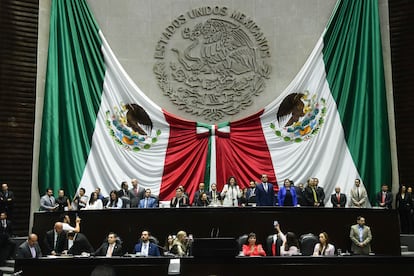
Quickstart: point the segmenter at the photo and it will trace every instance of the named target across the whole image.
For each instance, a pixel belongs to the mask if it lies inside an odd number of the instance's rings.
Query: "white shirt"
[[[107,254],[106,252],[106,257],[112,257],[114,246],[114,244],[110,244],[108,247]]]
[[[147,243],[142,243],[141,251],[141,255],[146,256],[148,256],[149,246],[149,242],[145,242]]]

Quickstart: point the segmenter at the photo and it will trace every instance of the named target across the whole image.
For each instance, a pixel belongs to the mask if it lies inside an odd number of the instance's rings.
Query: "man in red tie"
[[[345,194],[341,193],[341,190],[339,186],[335,187],[335,193],[331,195],[331,202],[333,207],[336,208],[344,208],[346,204],[347,199]]]
[[[377,193],[376,201],[377,199],[377,204],[380,208],[381,207],[388,209],[391,209],[392,207],[392,202],[393,198],[392,193],[388,191],[388,185],[382,183],[381,190],[379,193]]]

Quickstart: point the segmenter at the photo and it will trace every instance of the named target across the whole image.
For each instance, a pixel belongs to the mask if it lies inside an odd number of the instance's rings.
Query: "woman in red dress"
[[[251,233],[248,235],[248,239],[247,244],[244,244],[242,249],[243,251],[243,255],[246,256],[266,256],[266,254],[261,244],[257,244],[256,246],[256,235],[255,233]]]

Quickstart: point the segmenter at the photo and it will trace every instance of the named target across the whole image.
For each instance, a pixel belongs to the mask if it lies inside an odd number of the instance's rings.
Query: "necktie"
[[[312,187],[313,196],[314,198],[314,202],[317,203],[318,201],[316,192],[314,188]]]
[[[385,199],[386,195],[385,193],[382,193],[382,203],[385,203]]]
[[[357,195],[358,201],[360,198],[359,187],[358,189],[357,187]]]
[[[337,199],[339,205],[340,202],[340,194],[337,194]]]
[[[266,193],[268,192],[268,190],[267,183],[263,183],[263,186]]]
[[[147,208],[148,206],[148,198],[146,198],[145,201],[144,208]]]
[[[138,192],[136,187],[134,190],[135,197],[136,196],[137,197],[138,196]]]
[[[276,244],[274,241],[272,244],[272,256],[276,256]]]

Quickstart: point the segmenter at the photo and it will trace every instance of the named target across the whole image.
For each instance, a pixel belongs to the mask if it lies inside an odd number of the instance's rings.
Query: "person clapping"
[[[248,239],[247,244],[244,244],[242,248],[243,254],[245,256],[266,256],[266,254],[261,244],[256,244],[256,234],[252,232],[248,235]]]

